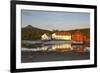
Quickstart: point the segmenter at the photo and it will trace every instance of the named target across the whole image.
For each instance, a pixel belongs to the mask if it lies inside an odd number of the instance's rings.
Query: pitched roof
[[[71,35],[71,33],[67,32],[55,32],[56,35],[63,35],[61,36],[66,35]]]
[[[50,34],[46,33],[42,34],[44,35],[51,36]]]

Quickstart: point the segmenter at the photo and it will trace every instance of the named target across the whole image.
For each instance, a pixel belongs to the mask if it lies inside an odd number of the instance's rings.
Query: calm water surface
[[[26,43],[33,46],[30,48],[31,47],[26,47],[22,48],[22,51],[36,51],[34,52],[43,51],[47,52],[45,51],[49,52],[48,51],[63,52],[71,51],[80,52],[86,52],[90,50],[89,45],[87,44],[73,44],[69,41],[58,41],[60,42],[56,41],[44,41],[46,42],[40,41],[29,41],[25,42],[24,40],[24,43]]]
[[[26,42],[24,41],[25,44],[29,46],[25,47],[22,47],[21,52],[21,61],[22,63],[33,62],[40,62],[55,61],[62,61],[77,60],[85,60],[90,59],[90,51],[89,53],[90,49],[88,44],[74,45],[70,43],[72,42],[68,41],[58,41],[60,42],[56,41],[30,41]]]

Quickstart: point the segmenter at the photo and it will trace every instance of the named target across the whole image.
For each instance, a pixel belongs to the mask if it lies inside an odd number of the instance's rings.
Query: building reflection
[[[76,52],[80,53],[85,52],[86,46],[84,45],[72,45],[73,51]]]
[[[72,49],[71,44],[54,44],[56,45],[52,45],[52,49],[55,51],[63,52],[66,51],[71,51]]]
[[[63,52],[73,51],[74,52],[81,53],[86,51],[86,45],[76,45],[68,44],[64,43],[66,44],[57,44],[44,46],[40,48],[42,52],[43,51],[50,51]]]

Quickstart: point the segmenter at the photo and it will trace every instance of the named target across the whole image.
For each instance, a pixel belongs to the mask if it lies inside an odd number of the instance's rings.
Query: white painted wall
[[[0,73],[10,73],[9,66],[10,68],[10,0],[0,0]],[[78,69],[62,70],[48,71],[34,72],[35,73],[99,73],[100,71],[100,38],[98,38],[98,54],[97,52],[98,56],[98,67],[96,68],[92,68]],[[36,1],[42,1],[51,2],[66,3],[81,4],[98,5],[98,37],[100,37],[100,7],[99,3],[100,5],[100,0],[33,0]],[[34,73],[32,72],[24,72],[27,73]]]
[[[41,37],[42,40],[49,40],[51,38],[45,34],[44,33]]]

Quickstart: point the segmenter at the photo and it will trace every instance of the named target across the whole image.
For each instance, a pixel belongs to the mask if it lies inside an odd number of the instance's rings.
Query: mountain
[[[32,31],[30,30],[35,31],[41,31],[39,32],[44,31],[48,31],[49,33],[49,30],[42,29],[35,27],[31,26],[33,25],[29,25],[27,26],[22,28],[22,30],[27,30]]]
[[[47,30],[34,27],[30,25],[27,26],[22,28],[21,27],[22,40],[35,40],[40,39],[42,34],[47,33],[51,33],[51,31]]]

